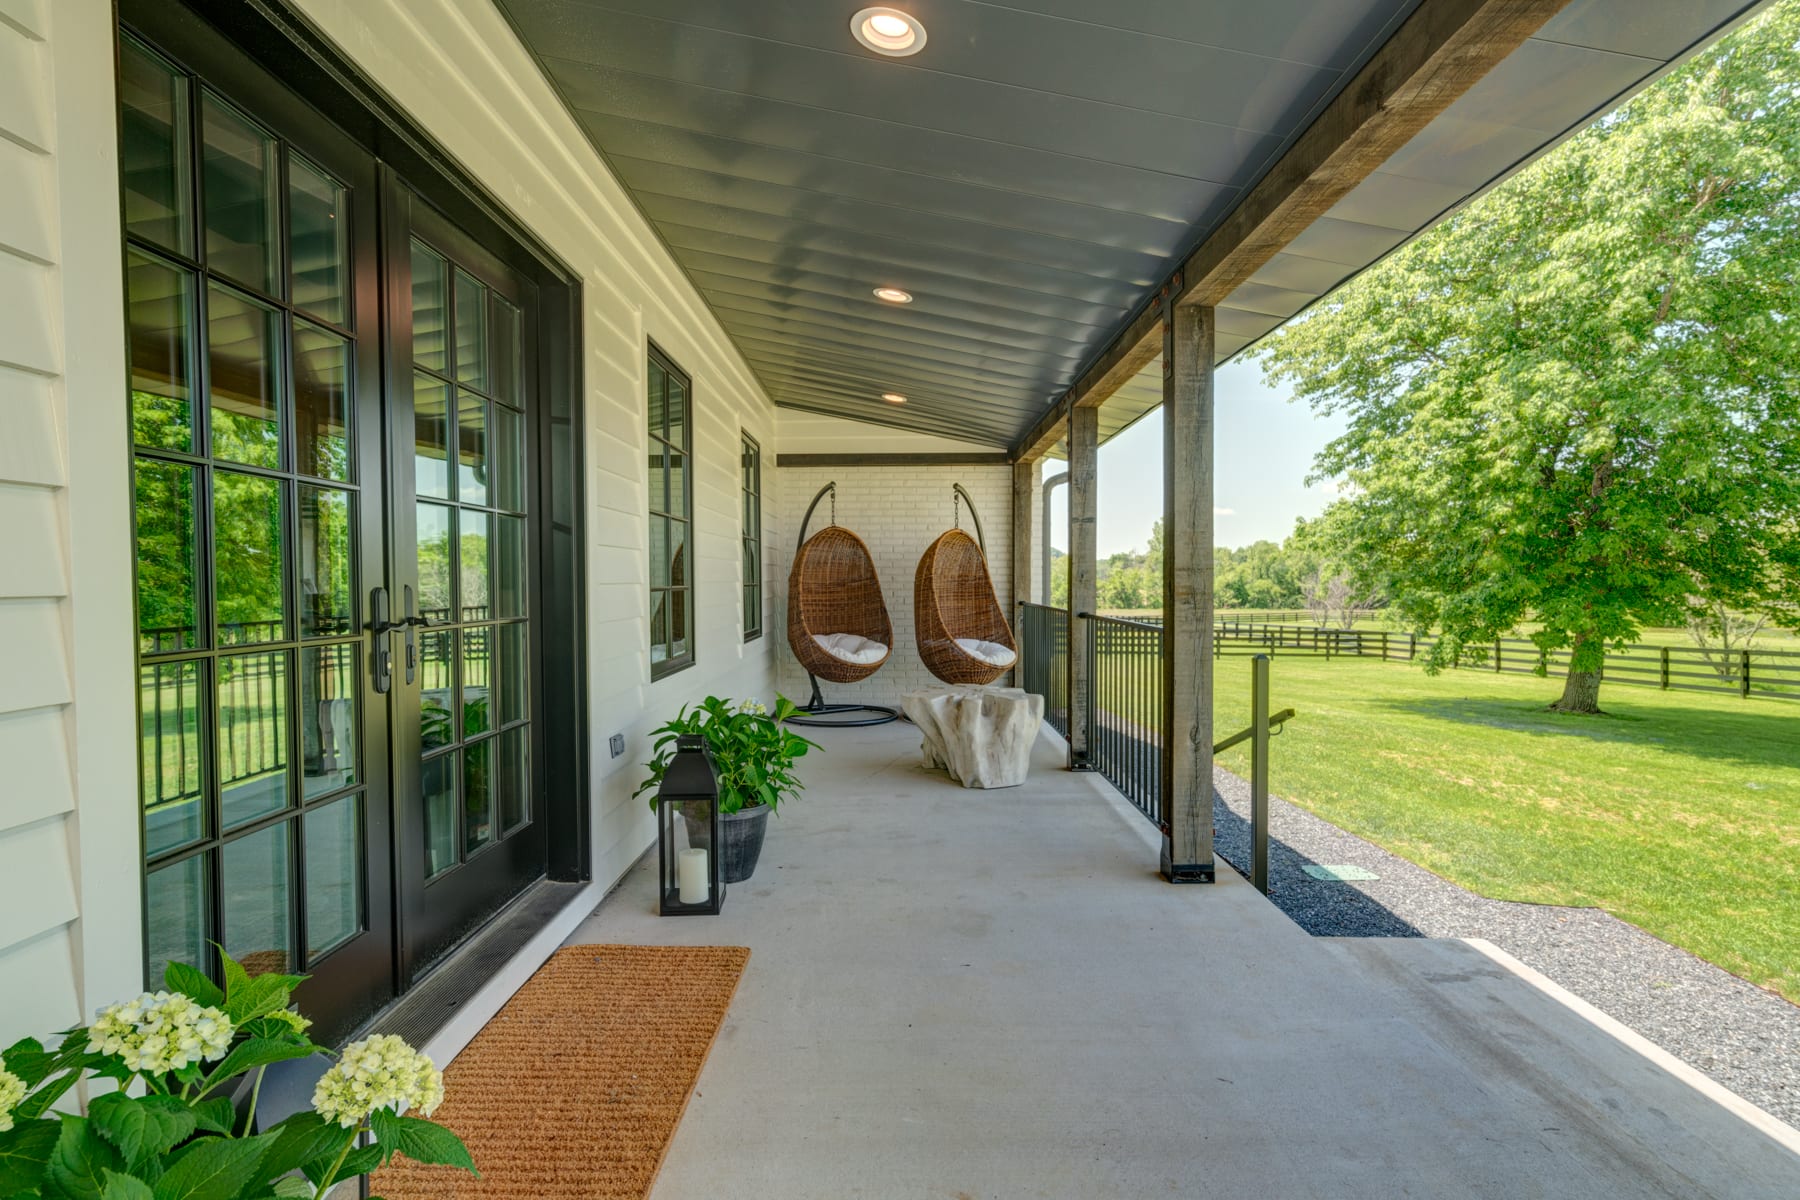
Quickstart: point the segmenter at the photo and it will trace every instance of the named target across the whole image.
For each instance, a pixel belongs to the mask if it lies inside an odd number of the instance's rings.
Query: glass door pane
[[[125,208],[139,634],[140,782],[145,837],[148,983],[159,984],[166,959],[179,958],[219,976],[215,942],[250,970],[307,973],[299,998],[326,1040],[348,1030],[394,994],[393,927],[388,860],[387,698],[371,689],[361,596],[384,577],[380,438],[360,438],[367,411],[381,412],[379,306],[356,303],[357,279],[379,280],[375,162],[314,116],[290,108],[286,127],[256,111],[281,85],[229,99],[130,35],[121,51],[121,169]]]
[[[414,767],[401,795],[401,901],[409,936],[402,956],[416,973],[545,869],[543,824],[535,819],[529,767],[533,732],[530,605],[532,465],[526,449],[532,300],[528,284],[422,205],[410,204],[412,241],[389,252],[394,269],[410,271],[411,335],[394,353],[411,411],[392,418],[401,443],[411,443],[411,543],[401,545],[396,564],[423,621],[402,707],[418,716],[401,721]]]

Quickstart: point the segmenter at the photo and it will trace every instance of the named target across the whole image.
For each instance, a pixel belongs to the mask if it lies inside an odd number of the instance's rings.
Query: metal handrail
[[[1249,739],[1257,732],[1254,724],[1223,740],[1214,743],[1213,752],[1216,755],[1236,746]],[[1268,717],[1267,722],[1271,728],[1283,725],[1287,721],[1295,718],[1297,714],[1294,709],[1289,708]]]

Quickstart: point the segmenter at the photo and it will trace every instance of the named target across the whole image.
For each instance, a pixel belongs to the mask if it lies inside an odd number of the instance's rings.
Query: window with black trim
[[[760,446],[749,434],[743,433],[741,444],[743,573],[743,615],[744,641],[751,641],[763,634],[762,464]]]
[[[650,624],[651,677],[657,678],[693,664],[692,589],[691,382],[653,345],[648,357]]]

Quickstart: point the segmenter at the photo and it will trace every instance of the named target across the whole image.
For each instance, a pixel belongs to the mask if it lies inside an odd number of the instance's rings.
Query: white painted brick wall
[[[960,482],[971,495],[980,514],[989,566],[1003,609],[1011,607],[1011,467],[987,466],[780,468],[777,506],[780,516],[767,551],[771,588],[770,633],[778,639],[777,681],[782,693],[801,703],[810,694],[806,675],[786,645],[786,586],[802,516],[818,490],[828,482],[837,480],[837,523],[857,533],[871,547],[897,641],[887,662],[870,679],[851,685],[822,684],[827,699],[896,705],[903,692],[939,683],[919,658],[913,620],[913,578],[919,559],[932,541],[953,525],[952,484]],[[812,533],[830,522],[829,498],[814,516]],[[974,532],[965,506],[961,528]]]

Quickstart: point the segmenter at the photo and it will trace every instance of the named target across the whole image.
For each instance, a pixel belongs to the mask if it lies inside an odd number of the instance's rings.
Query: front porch
[[[1153,828],[1097,776],[1060,771],[1066,749],[1046,732],[1025,787],[967,792],[920,766],[914,729],[835,730],[808,766],[809,795],[782,810],[754,879],[734,889],[720,918],[685,922],[655,917],[655,861],[642,862],[570,938],[570,943],[744,944],[753,957],[658,1180],[657,1197],[1305,1195],[1773,1196],[1790,1194],[1797,1148],[1792,1132],[1495,953],[1464,941],[1312,939],[1229,869],[1212,889],[1158,885]]]

